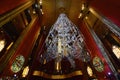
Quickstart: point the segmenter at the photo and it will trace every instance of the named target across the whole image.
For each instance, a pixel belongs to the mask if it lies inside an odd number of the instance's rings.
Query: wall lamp
[[[89,13],[88,6],[88,4],[87,3],[83,3],[81,9],[80,14],[79,12],[78,18],[79,18],[83,19],[86,15],[87,14]]]

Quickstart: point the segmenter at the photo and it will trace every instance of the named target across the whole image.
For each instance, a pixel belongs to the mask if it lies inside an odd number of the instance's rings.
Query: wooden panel
[[[21,32],[22,32],[25,27],[25,25],[22,18],[21,14],[18,14],[12,21],[12,22],[15,26],[16,29],[19,35]]]
[[[9,0],[11,1],[5,0],[1,0],[0,3],[0,15],[5,13],[11,10],[24,3],[29,0]],[[9,6],[9,7],[8,8],[8,6]]]
[[[80,12],[82,7],[81,8],[82,4],[82,1],[80,0],[71,0],[70,8],[69,9],[68,14],[69,12],[68,16],[71,21],[75,24],[78,25],[78,16]]]
[[[88,23],[90,27],[94,27],[95,22],[96,24],[97,18],[97,17],[90,12],[88,15],[87,13],[86,20]]]
[[[21,35],[21,37],[16,41],[16,45],[15,43],[12,48],[9,53],[9,54],[4,55],[4,56],[0,62],[1,62],[0,65],[3,67],[0,67],[0,71],[2,71],[4,72],[0,75],[5,76],[10,76],[14,74],[11,70],[10,68],[17,55],[23,55],[25,58],[26,63],[28,59],[28,58],[31,53],[31,51],[37,38],[37,36],[39,33],[39,31],[40,27],[38,26],[40,26],[39,21],[38,17],[37,19],[36,17],[33,22],[35,23],[32,23],[30,27],[27,28],[27,30],[25,30],[23,35]]]
[[[96,10],[98,11],[96,12],[98,12],[105,16],[119,26],[120,26],[120,14],[119,16],[120,13],[120,9],[119,11],[120,5],[120,3],[119,5],[120,1],[119,0],[113,1],[115,0],[92,0],[90,6]]]
[[[43,20],[42,25],[46,25],[48,28],[48,26],[51,27],[55,22],[58,17],[58,16],[61,12],[65,12],[71,21],[73,21],[77,26],[78,21],[77,23],[78,19],[78,16],[80,12],[81,8],[81,2],[83,1],[79,0],[43,0],[42,6],[44,14],[43,15]]]
[[[108,35],[106,34],[110,31],[109,30],[105,24],[103,24],[99,19],[94,26],[94,28],[93,28],[96,34],[97,34],[99,38],[104,38],[106,36],[104,35]]]

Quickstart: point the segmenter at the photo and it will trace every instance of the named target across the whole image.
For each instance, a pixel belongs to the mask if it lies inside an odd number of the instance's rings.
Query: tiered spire
[[[60,61],[64,58],[67,58],[70,63],[72,67],[75,67],[75,64],[74,59],[77,59],[85,61],[85,56],[89,53],[87,52],[86,52],[84,39],[78,28],[70,21],[66,15],[62,13],[63,14],[60,14],[57,20],[53,26],[52,24],[52,26],[45,42],[46,49],[43,54],[41,54],[40,62],[43,63],[45,59],[47,63],[48,62],[53,59],[57,60],[55,61],[58,62],[62,62]]]

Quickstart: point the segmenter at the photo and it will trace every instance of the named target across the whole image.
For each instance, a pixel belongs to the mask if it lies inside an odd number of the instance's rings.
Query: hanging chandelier
[[[43,54],[40,55],[40,62],[42,63],[46,62],[46,63],[54,59],[55,59],[55,64],[58,65],[57,68],[58,71],[60,68],[61,62],[63,58],[67,58],[73,68],[75,68],[75,60],[73,59],[76,59],[84,61],[88,61],[90,60],[90,56],[88,51],[87,50],[85,46],[85,44],[83,36],[80,32],[78,28],[77,28],[75,24],[74,24],[68,19],[66,15],[62,13],[63,14],[60,14],[56,22],[52,26],[46,39],[45,44],[46,50],[44,50]]]

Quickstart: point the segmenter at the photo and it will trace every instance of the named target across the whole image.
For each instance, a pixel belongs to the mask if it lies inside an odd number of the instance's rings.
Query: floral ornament
[[[104,71],[104,64],[100,58],[96,56],[96,57],[93,58],[93,64],[95,68],[98,72],[100,72]]]

